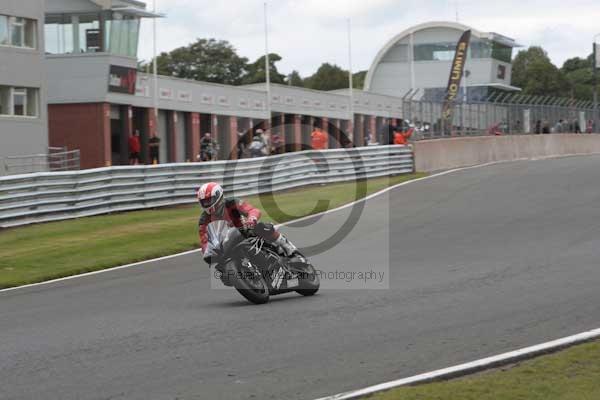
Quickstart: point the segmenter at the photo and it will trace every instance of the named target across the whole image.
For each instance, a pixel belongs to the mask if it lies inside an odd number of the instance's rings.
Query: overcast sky
[[[279,53],[283,59],[278,65],[279,72],[286,73],[297,70],[304,76],[311,75],[322,62],[336,63],[344,68],[348,66],[347,39],[347,17],[352,17],[353,62],[355,71],[368,69],[378,50],[396,34],[413,25],[429,21],[456,20],[457,7],[459,21],[481,31],[493,31],[512,38],[524,46],[540,45],[547,50],[553,62],[560,66],[566,59],[577,56],[586,57],[591,52],[593,36],[600,33],[600,0],[506,0],[500,1],[478,0],[359,0],[268,0],[270,52]],[[233,44],[239,54],[253,61],[264,54],[263,0],[157,0],[158,12],[168,15],[158,23],[158,51],[166,51],[188,44],[198,38],[214,38],[226,40]],[[150,59],[152,55],[151,22],[145,21],[142,27],[140,54],[141,59]],[[150,10],[154,0],[146,0]]]

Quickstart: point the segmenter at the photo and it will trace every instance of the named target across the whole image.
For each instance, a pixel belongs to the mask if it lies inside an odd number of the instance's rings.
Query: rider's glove
[[[245,220],[243,226],[246,230],[252,230],[256,227],[257,221],[255,218],[249,218]]]

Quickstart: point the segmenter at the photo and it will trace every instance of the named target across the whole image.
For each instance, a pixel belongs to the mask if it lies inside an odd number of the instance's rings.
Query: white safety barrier
[[[0,228],[131,210],[192,203],[196,201],[195,192],[202,182],[213,181],[221,182],[229,195],[244,196],[282,190],[308,185],[350,181],[358,179],[381,177],[414,172],[412,146],[378,146],[349,149],[340,149],[321,151],[306,151],[246,160],[157,165],[153,166],[113,167],[71,172],[38,173],[0,178]]]

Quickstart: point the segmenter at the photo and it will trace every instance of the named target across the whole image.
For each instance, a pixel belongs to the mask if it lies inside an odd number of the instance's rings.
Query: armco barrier
[[[195,202],[195,191],[202,182],[217,181],[222,183],[226,192],[241,196],[288,189],[307,185],[338,182],[408,173],[414,170],[412,150],[411,146],[376,146],[351,149],[328,150],[321,152],[307,151],[247,160],[126,167],[113,167],[73,172],[39,173],[0,178],[0,227],[8,227],[130,210],[191,203]]]
[[[600,135],[592,134],[543,134],[539,135],[521,135],[499,136],[472,137],[429,140],[415,142],[415,166],[417,171],[428,172],[482,164],[497,161],[505,161],[567,155],[579,155],[600,153]]]

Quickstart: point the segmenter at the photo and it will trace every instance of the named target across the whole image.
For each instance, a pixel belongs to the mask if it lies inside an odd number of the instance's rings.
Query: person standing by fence
[[[129,165],[138,165],[139,163],[140,154],[141,146],[139,136],[139,130],[137,130],[128,138],[129,161]]]
[[[159,164],[160,162],[160,138],[158,138],[154,132],[151,135],[151,137],[148,142],[149,146],[150,162],[152,164]]]
[[[312,149],[317,150],[323,150],[327,149],[328,145],[328,139],[327,135],[323,132],[322,128],[318,126],[314,126],[314,130],[311,134],[311,145]]]

